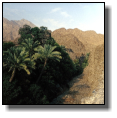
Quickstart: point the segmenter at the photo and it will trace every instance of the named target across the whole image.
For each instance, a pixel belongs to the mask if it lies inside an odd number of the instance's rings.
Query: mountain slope
[[[19,27],[21,27],[26,24],[33,28],[34,27],[36,27],[36,25],[35,25],[29,21],[24,19],[20,19],[22,20],[12,20],[10,21],[19,25]]]
[[[98,34],[94,31],[83,31],[77,28],[73,29],[69,29],[62,28],[58,29],[52,32],[51,35],[57,42],[58,44],[63,45],[67,48],[67,52],[69,53],[71,58],[74,60],[75,58],[79,58],[82,54],[85,54],[91,52],[96,46],[101,44],[104,43],[104,35],[100,34]],[[10,41],[17,42],[17,39],[21,36],[18,33],[20,27],[24,27],[22,26],[26,24],[32,27],[37,27],[34,24],[29,21],[24,19],[18,20],[12,20],[10,21],[5,18],[3,18],[3,41]]]
[[[89,65],[85,68],[82,75],[74,77],[69,83],[68,82],[70,88],[56,98],[50,103],[53,104],[104,104],[104,44],[103,44],[96,46],[91,52],[89,56],[89,60],[88,61]]]
[[[24,19],[20,20],[15,21],[17,20],[12,20],[10,21],[7,19],[3,17],[3,41],[12,41],[18,38],[19,37],[21,36],[18,34],[18,32],[20,27],[24,27],[22,26],[26,24],[32,27],[36,27],[36,26],[27,20]]]
[[[79,54],[78,55],[79,57],[82,53],[85,54],[90,52],[98,45],[100,45],[104,43],[104,35],[100,34],[98,34],[94,31],[83,31],[76,28],[74,29],[69,29],[61,28],[59,29],[58,29],[52,32],[52,36],[60,45],[64,44],[65,46],[66,47],[67,47],[72,43],[74,42],[74,45],[73,43],[71,49],[74,50],[78,50],[76,51],[81,53]],[[72,35],[70,40],[68,44],[66,41],[66,38],[65,37],[69,38],[69,36],[70,34]],[[73,41],[75,36],[75,38],[78,38],[76,39],[80,42],[79,44]],[[74,54],[74,56],[78,56],[76,55],[78,54]],[[70,54],[69,51],[68,53]],[[79,45],[79,49],[78,47]]]
[[[81,56],[83,52],[84,55],[86,50],[85,51],[85,47],[82,42],[77,39],[79,38],[77,38],[72,34],[68,34],[62,35],[64,34],[55,33],[57,34],[52,34],[52,38],[53,36],[54,38],[59,45],[64,45],[67,50],[67,51],[69,54],[72,60],[73,58],[73,60]]]

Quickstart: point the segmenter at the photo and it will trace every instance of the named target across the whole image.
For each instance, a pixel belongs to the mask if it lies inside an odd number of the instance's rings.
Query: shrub
[[[4,42],[3,45],[3,51],[6,51],[11,47],[15,46],[15,44],[11,42]]]
[[[22,95],[22,91],[20,86],[17,85],[17,79],[15,80],[11,83],[9,81],[10,75],[7,73],[3,73],[3,104],[16,104],[18,99],[18,97]]]
[[[88,61],[90,53],[87,53],[84,60],[82,64],[82,68],[84,69],[87,65],[88,67]]]
[[[54,99],[58,94],[59,91],[60,93],[60,89],[55,86],[60,85],[60,87],[66,86],[65,85],[76,75],[78,75],[82,73],[84,68],[88,65],[88,60],[89,54],[88,52],[82,63],[83,64],[80,64],[79,59],[72,61],[64,46],[60,46],[52,37],[48,37],[47,34],[47,30],[42,27],[40,28],[42,29],[36,28],[32,28],[32,29],[28,26],[27,25],[22,28],[20,28],[19,33],[21,34],[21,38],[19,39],[19,43],[21,43],[25,38],[34,36],[33,37],[33,38],[36,42],[37,40],[41,43],[42,47],[45,43],[54,46],[58,46],[53,50],[56,51],[57,51],[61,53],[62,59],[60,59],[60,62],[55,60],[48,59],[48,60],[40,80],[39,83],[35,84],[40,73],[42,69],[44,64],[44,60],[39,58],[40,59],[35,60],[36,65],[34,66],[37,68],[33,69],[30,70],[32,70],[30,75],[27,75],[24,70],[18,71],[15,76],[13,81],[10,84],[8,80],[10,78],[10,74],[12,73],[9,73],[5,70],[3,74],[3,103],[6,104],[50,104],[48,103],[52,101],[53,97]],[[8,44],[4,44],[3,48],[5,51],[11,47],[9,46],[13,46],[15,45],[10,43]],[[45,39],[43,38],[47,37],[47,39]],[[26,65],[28,64],[27,62]]]
[[[29,89],[30,97],[33,102],[31,103],[36,104],[44,104],[49,103],[46,97],[46,95],[44,95],[44,93],[41,87],[35,84],[32,84]]]
[[[83,69],[79,62],[79,59],[75,59],[77,60],[74,60],[74,62],[76,69],[75,75],[79,75],[82,74],[83,70]]]

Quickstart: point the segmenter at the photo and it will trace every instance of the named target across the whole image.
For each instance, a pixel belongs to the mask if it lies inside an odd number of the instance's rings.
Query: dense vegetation
[[[54,98],[60,93],[61,93],[65,86],[66,88],[67,86],[67,82],[69,82],[73,77],[82,73],[84,68],[88,65],[88,58],[89,54],[86,55],[83,60],[80,58],[73,61],[71,59],[64,46],[60,46],[51,36],[51,34],[47,29],[46,27],[42,27],[38,28],[39,27],[32,28],[28,25],[24,25],[24,27],[19,29],[19,33],[21,36],[18,41],[18,46],[16,46],[12,43],[11,42],[7,43],[3,43],[3,104],[49,104],[52,100]]]

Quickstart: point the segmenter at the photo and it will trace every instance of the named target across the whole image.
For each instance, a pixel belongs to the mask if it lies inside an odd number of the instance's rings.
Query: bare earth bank
[[[83,74],[79,76],[74,77],[68,84],[69,84],[70,88],[69,90],[64,91],[64,93],[60,95],[51,102],[51,104],[104,104],[104,44],[101,44],[91,51],[89,58],[89,64],[84,70]]]

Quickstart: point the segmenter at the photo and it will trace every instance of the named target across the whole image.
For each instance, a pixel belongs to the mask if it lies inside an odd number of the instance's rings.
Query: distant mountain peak
[[[27,22],[27,20],[23,18],[23,19],[20,20],[25,21],[26,20]]]
[[[25,19],[21,19],[21,20],[18,21],[27,22],[31,22]]]
[[[18,33],[20,27],[24,27],[22,26],[26,24],[33,28],[34,27],[38,27],[29,21],[25,19],[17,20],[13,20],[9,21],[9,20],[3,17],[3,40],[5,41],[9,41],[14,40],[19,38],[17,37],[20,37]]]

